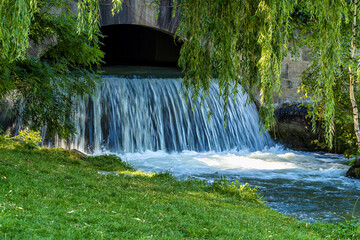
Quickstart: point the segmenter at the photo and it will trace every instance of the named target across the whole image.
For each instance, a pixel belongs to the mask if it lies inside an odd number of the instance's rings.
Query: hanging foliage
[[[178,0],[177,4],[181,9],[181,17],[178,33],[184,41],[179,62],[180,66],[185,70],[184,89],[185,96],[195,101],[199,98],[203,101],[207,100],[209,91],[209,82],[215,78],[219,81],[220,93],[227,99],[237,91],[237,84],[240,83],[248,89],[250,96],[254,97],[254,86],[258,90],[260,97],[260,113],[265,129],[269,130],[274,125],[273,106],[273,99],[274,93],[280,94],[280,73],[282,59],[287,55],[291,39],[292,52],[296,54],[296,50],[305,46],[310,49],[312,65],[309,71],[313,71],[312,78],[305,79],[301,86],[302,96],[310,99],[309,114],[312,118],[314,130],[317,122],[321,119],[327,145],[331,148],[335,131],[336,102],[338,101],[334,92],[336,79],[347,79],[339,76],[349,76],[349,68],[353,73],[359,70],[357,56],[350,57],[350,52],[357,48],[358,39],[356,34],[352,34],[358,27],[351,22],[356,16],[356,2],[343,0],[336,1],[328,0],[300,0],[296,1],[288,0],[283,1],[275,0],[233,1],[211,0],[198,0],[194,1]],[[358,116],[354,114],[353,119],[356,125]],[[223,110],[226,118],[226,102]],[[353,88],[357,89],[358,80]],[[347,96],[352,91],[348,89]],[[301,33],[297,34],[300,29]]]
[[[254,0],[250,1],[236,0],[173,0],[173,5],[182,10],[177,35],[184,41],[179,62],[185,73],[183,84],[183,95],[192,101],[209,101],[210,81],[219,81],[220,94],[226,99],[224,106],[224,118],[226,118],[227,101],[237,94],[237,85],[242,84],[252,99],[259,93],[260,99],[260,114],[264,128],[268,130],[274,125],[273,102],[274,93],[280,94],[280,75],[281,63],[290,45],[294,51],[303,45],[310,49],[312,65],[304,79],[300,89],[304,97],[308,97],[311,102],[309,113],[313,120],[314,129],[318,120],[322,121],[327,145],[331,148],[335,131],[338,96],[345,96],[334,92],[341,84],[350,86],[346,89],[353,111],[354,132],[357,132],[356,93],[359,87],[359,72],[357,48],[358,43],[356,18],[358,11],[356,0]],[[95,0],[79,0],[77,15],[69,17],[68,2],[64,0],[16,0],[0,2],[0,71],[1,77],[0,94],[3,98],[10,90],[19,90],[23,80],[33,73],[34,60],[30,60],[26,54],[30,40],[37,44],[49,39],[53,39],[47,52],[40,56],[40,66],[51,66],[51,73],[62,78],[65,73],[69,76],[75,73],[69,69],[77,69],[79,73],[88,72],[89,67],[100,63],[102,54],[99,49],[99,2]],[[49,89],[74,86],[69,77],[65,77],[66,81],[61,81],[54,87],[52,79]],[[119,11],[123,0],[113,0],[113,13]],[[24,65],[28,72],[22,75],[17,74],[17,68]],[[79,84],[75,86],[82,93],[88,92],[89,88]],[[339,81],[345,76],[349,76],[347,83]],[[58,13],[54,14],[54,9],[66,9]],[[301,34],[295,34],[294,29],[301,30]],[[38,79],[40,86],[45,81]]]
[[[33,129],[37,130],[46,125],[48,136],[68,137],[76,132],[72,121],[73,115],[73,103],[78,98],[90,93],[95,87],[97,66],[101,63],[103,54],[100,49],[99,2],[91,0],[78,0],[78,13],[72,13],[68,1],[62,0],[17,0],[13,1],[0,1],[0,104],[6,104],[10,101],[15,107],[16,115],[21,116],[25,126],[29,126]],[[121,6],[121,1],[114,1],[117,11]],[[34,53],[30,54],[30,50],[38,50]]]
[[[280,74],[281,62],[287,50],[290,28],[289,22],[293,7],[292,1],[242,1],[204,0],[188,1],[184,0],[176,2],[181,9],[181,16],[178,33],[184,42],[179,60],[179,64],[185,72],[185,77],[183,83],[185,98],[189,97],[194,101],[198,100],[205,101],[209,99],[209,93],[210,81],[215,77],[219,83],[220,93],[226,100],[224,107],[224,118],[226,119],[227,100],[237,93],[237,87],[239,83],[247,87],[251,97],[254,98],[254,88],[257,87],[260,91],[260,99],[261,103],[260,114],[263,120],[265,128],[269,129],[274,124],[273,105],[273,91],[280,92]]]

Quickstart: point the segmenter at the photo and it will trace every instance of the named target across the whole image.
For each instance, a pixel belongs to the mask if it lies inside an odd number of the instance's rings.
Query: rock
[[[86,158],[87,156],[87,154],[75,149],[71,149],[71,150],[66,151],[68,156],[74,157],[78,159],[82,159],[82,160]]]
[[[310,151],[318,150],[316,145],[311,142],[317,139],[317,135],[311,131],[311,123],[307,117],[307,107],[300,105],[289,105],[287,106],[283,106],[279,108],[275,111],[276,126],[271,133],[274,140],[279,143],[287,147],[291,148],[295,150]]]
[[[360,157],[357,157],[354,162],[352,166],[349,169],[346,174],[346,178],[347,177],[353,178],[360,179]]]

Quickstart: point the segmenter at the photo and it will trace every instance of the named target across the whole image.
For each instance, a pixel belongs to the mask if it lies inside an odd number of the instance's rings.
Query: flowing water
[[[184,99],[179,93],[181,86],[181,79],[160,79],[104,77],[102,86],[98,89],[90,100],[80,102],[77,107],[76,121],[78,134],[71,147],[87,152],[97,153],[104,150],[116,153],[121,153],[153,151],[180,152],[186,150],[201,152],[213,151],[218,152],[234,149],[240,150],[245,149],[256,150],[275,145],[268,133],[262,131],[259,136],[259,120],[255,106],[246,102],[247,98],[246,94],[240,94],[228,104],[228,114],[225,129],[223,118],[223,101],[218,99],[219,91],[216,84],[211,85],[210,103],[213,114],[210,123],[208,117],[208,103],[200,104],[186,104]],[[240,86],[238,92],[242,92]]]
[[[345,177],[345,173],[348,168],[346,159],[339,155],[319,153],[298,152],[284,149],[279,145],[259,151],[243,150],[233,150],[221,152],[205,152],[185,151],[178,153],[167,153],[163,151],[138,153],[130,153],[119,155],[138,169],[145,171],[170,171],[176,176],[180,178],[194,177],[200,179],[211,181],[218,178],[222,175],[232,180],[238,180],[243,183],[248,182],[252,187],[259,186],[259,193],[263,194],[268,206],[278,211],[305,221],[313,222],[318,220],[332,222],[340,221],[342,217],[350,218],[353,213],[355,203],[360,192],[359,180],[350,179]],[[355,207],[354,216],[360,218],[360,203]]]
[[[77,106],[76,126],[79,134],[68,143],[60,140],[59,145],[95,154],[116,153],[136,168],[145,171],[170,171],[177,177],[182,178],[193,177],[206,180],[210,182],[222,175],[231,180],[239,180],[243,183],[247,182],[253,187],[258,186],[260,194],[264,195],[268,206],[280,212],[307,221],[339,221],[341,217],[360,216],[360,203],[353,207],[360,193],[360,181],[346,178],[345,173],[348,168],[347,161],[340,155],[291,151],[276,145],[266,132],[259,132],[259,119],[255,106],[246,102],[247,97],[239,87],[239,95],[229,104],[227,121],[224,129],[222,106],[223,100],[217,98],[219,92],[216,84],[211,84],[211,103],[213,115],[209,124],[207,114],[208,104],[186,104],[179,92],[181,85],[181,79],[130,78],[108,76],[103,78],[103,84],[96,91],[93,97],[80,102]]]

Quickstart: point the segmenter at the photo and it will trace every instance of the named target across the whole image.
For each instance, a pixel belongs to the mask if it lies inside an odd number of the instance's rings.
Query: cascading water
[[[121,153],[153,151],[180,152],[186,150],[201,152],[208,151],[213,151],[217,152],[234,149],[239,150],[243,149],[260,150],[267,146],[274,146],[273,142],[267,133],[263,132],[259,135],[259,121],[256,109],[253,104],[246,104],[246,94],[238,94],[234,101],[230,101],[228,108],[228,115],[225,129],[224,127],[222,101],[218,102],[218,89],[215,83],[211,85],[211,103],[213,114],[209,124],[206,105],[202,106],[198,103],[194,104],[190,103],[187,105],[179,92],[181,85],[181,79],[132,79],[113,77],[104,77],[102,86],[97,89],[93,97],[87,101],[80,102],[77,107],[76,123],[78,134],[72,141],[72,147],[87,152],[98,153],[105,150],[116,153]]]
[[[181,85],[181,79],[120,78],[107,76],[92,97],[77,103],[75,121],[78,134],[67,143],[63,140],[57,140],[57,146],[76,149],[94,154],[114,153],[119,155],[139,170],[148,171],[170,171],[178,178],[196,177],[210,182],[222,175],[231,180],[238,180],[249,183],[253,187],[258,186],[268,205],[274,209],[306,221],[339,221],[341,217],[360,216],[360,204],[353,206],[360,194],[360,185],[357,180],[345,178],[348,160],[340,155],[291,151],[275,145],[266,131],[259,134],[259,121],[256,109],[253,104],[246,104],[246,95],[240,89],[235,101],[230,101],[228,109],[227,127],[224,128],[222,105],[222,100],[218,101],[218,90],[216,84],[211,85],[211,102],[213,115],[209,124],[207,116],[207,105],[189,103],[187,106],[179,93]],[[17,129],[21,124],[21,120],[8,126]]]
[[[347,160],[339,155],[299,152],[284,149],[280,146],[276,146],[266,132],[259,133],[259,120],[254,104],[246,104],[246,95],[240,90],[234,101],[230,101],[228,109],[227,127],[224,128],[222,105],[222,100],[218,101],[218,91],[216,83],[211,85],[211,104],[213,111],[211,122],[207,118],[207,105],[189,103],[187,106],[179,93],[181,83],[180,79],[121,78],[108,76],[103,78],[103,82],[92,98],[81,102],[77,106],[76,125],[79,133],[72,141],[69,147],[96,154],[109,153],[116,153],[129,162],[136,168],[145,171],[170,171],[179,178],[196,177],[210,182],[222,175],[232,180],[238,180],[260,187],[260,193],[265,195],[268,205],[279,211],[307,221],[314,221],[320,219],[327,221],[337,221],[343,216],[360,216],[360,207],[353,207],[360,192],[360,186],[355,180],[344,177],[347,167]]]

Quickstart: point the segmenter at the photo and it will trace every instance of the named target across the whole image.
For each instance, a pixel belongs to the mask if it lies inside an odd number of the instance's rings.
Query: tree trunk
[[[353,114],[354,128],[357,139],[357,143],[358,151],[360,150],[360,135],[359,120],[358,109],[355,97],[354,91],[355,79],[353,66],[355,62],[355,52],[356,48],[355,43],[356,34],[357,8],[357,0],[354,0],[353,22],[352,29],[353,32],[351,40],[351,62],[349,66],[350,83],[349,92],[351,102],[353,111]],[[357,62],[356,65],[357,67]]]

